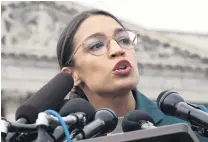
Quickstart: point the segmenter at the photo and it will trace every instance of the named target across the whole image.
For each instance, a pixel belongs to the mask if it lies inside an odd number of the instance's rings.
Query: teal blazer
[[[165,115],[157,106],[156,102],[154,102],[149,99],[138,91],[136,90],[131,91],[133,92],[135,98],[136,104],[136,109],[142,110],[146,112],[152,117],[156,124],[156,126],[160,126],[173,124],[178,123],[185,123],[190,125],[187,121],[174,117]],[[200,142],[208,142],[208,138],[202,136],[197,133],[196,134]],[[198,105],[198,107],[202,110],[206,112],[208,112],[208,110],[204,107],[206,106]]]

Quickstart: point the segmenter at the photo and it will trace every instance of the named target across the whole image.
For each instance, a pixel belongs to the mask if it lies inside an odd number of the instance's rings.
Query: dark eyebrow
[[[116,28],[114,31],[114,35],[120,32],[122,32],[126,30],[127,29],[121,28]]]
[[[106,36],[105,34],[101,32],[96,32],[98,33],[95,33],[87,37],[86,39],[93,38],[93,37]],[[126,29],[120,28],[116,28],[114,31],[113,35],[114,33],[114,35],[125,30]]]
[[[95,33],[91,35],[86,38],[87,39],[95,37],[105,36],[105,34],[100,32],[96,32],[98,33]]]

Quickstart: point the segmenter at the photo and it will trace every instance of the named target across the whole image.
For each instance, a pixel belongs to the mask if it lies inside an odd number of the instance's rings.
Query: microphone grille
[[[72,113],[81,112],[85,113],[86,114],[86,118],[87,122],[88,123],[93,120],[94,116],[96,112],[96,111],[92,105],[88,101],[81,98],[75,98],[70,100],[62,107],[62,108],[59,113],[62,115],[60,116],[66,116]]]
[[[158,106],[158,108],[161,108],[161,102],[162,102],[162,100],[164,100],[164,99],[168,94],[166,94],[167,92],[171,90],[165,90],[165,91],[163,91],[158,95],[158,97],[157,97],[157,106]],[[165,94],[166,94],[166,95]]]
[[[124,118],[122,124],[122,128],[124,132],[127,132],[131,131],[140,130],[141,128],[141,124],[140,122],[144,121],[148,121],[152,123],[154,126],[155,124],[155,123],[151,116],[147,113],[141,110],[134,110],[132,111],[131,111],[128,113],[127,114]]]
[[[176,107],[175,106],[180,102],[184,102],[183,98],[176,92],[175,91],[167,90],[168,91],[164,91],[160,93],[157,99],[157,104],[159,109],[165,114],[169,114],[174,115],[176,110]]]

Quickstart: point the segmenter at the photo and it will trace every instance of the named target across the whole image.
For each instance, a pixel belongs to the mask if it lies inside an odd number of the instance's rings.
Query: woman
[[[179,119],[164,115],[157,107],[155,103],[150,100],[135,89],[139,81],[139,74],[135,52],[135,48],[138,48],[139,41],[137,32],[126,29],[118,19],[109,13],[101,10],[90,10],[82,13],[75,17],[62,33],[57,46],[57,52],[59,64],[62,72],[70,73],[73,77],[74,81],[75,91],[78,96],[87,99],[96,109],[105,108],[109,108],[115,111],[115,112],[119,117],[123,117],[128,112],[135,109],[140,109],[146,111],[154,120],[157,126],[166,125],[176,123],[185,122]]]

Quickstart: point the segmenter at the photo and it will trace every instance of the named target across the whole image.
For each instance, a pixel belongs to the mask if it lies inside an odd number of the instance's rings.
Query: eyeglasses
[[[85,49],[84,50],[95,56],[99,56],[103,55],[107,52],[109,48],[109,44],[111,39],[114,39],[120,47],[126,49],[126,50],[130,50],[134,48],[138,45],[139,41],[139,35],[136,31],[126,30],[122,30],[120,31],[115,33],[114,36],[107,38],[104,34],[98,33],[92,36],[91,36],[82,42],[82,44],[77,48],[69,59],[67,63],[68,64],[70,63],[73,57],[81,46]]]

